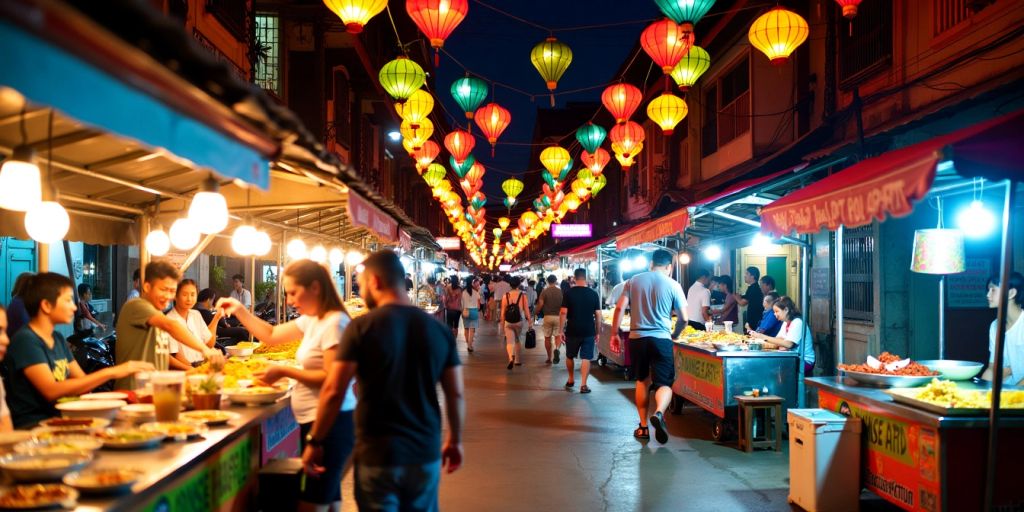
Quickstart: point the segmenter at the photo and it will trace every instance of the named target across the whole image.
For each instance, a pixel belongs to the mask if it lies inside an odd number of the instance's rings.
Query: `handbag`
[[[526,349],[532,349],[536,347],[537,343],[535,329],[531,328],[526,332],[524,345]]]

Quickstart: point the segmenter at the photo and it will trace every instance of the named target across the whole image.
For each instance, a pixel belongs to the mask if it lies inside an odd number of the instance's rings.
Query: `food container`
[[[11,449],[16,445],[23,442],[32,440],[33,434],[31,431],[15,430],[13,431],[4,433],[0,433],[0,450],[7,451]]]
[[[225,348],[228,354],[233,357],[240,358],[247,358],[253,355],[254,351],[254,348],[239,348],[236,346],[229,346]]]
[[[12,487],[0,492],[0,509],[7,510],[34,510],[59,508],[64,509],[74,509],[77,505],[79,494],[75,489],[62,484],[34,484],[30,485],[20,485]]]
[[[134,428],[112,428],[96,435],[102,440],[104,448],[109,449],[127,450],[152,448],[157,446],[168,436],[159,432],[149,432]]]
[[[55,406],[65,418],[88,418],[86,417],[101,418],[111,420],[115,418],[119,410],[128,403],[123,400],[79,400],[77,401],[60,403]]]
[[[116,494],[129,492],[131,488],[144,474],[141,470],[133,469],[107,468],[105,469],[93,469],[70,473],[63,477],[64,483],[85,493],[94,494]]]
[[[984,366],[983,364],[971,361],[953,360],[926,360],[917,362],[923,365],[934,371],[939,372],[942,377],[949,380],[960,381],[970,380],[979,374]]]
[[[61,479],[65,474],[82,469],[92,461],[92,454],[84,452],[79,453],[38,455],[34,454],[18,454],[8,455],[0,458],[0,468],[13,480],[23,482],[56,481]]]
[[[233,402],[253,406],[272,404],[287,394],[288,390],[276,387],[272,388],[262,387],[254,387],[256,388],[238,389],[224,389],[224,395]]]
[[[891,387],[916,387],[925,385],[937,376],[910,376],[892,375],[876,374],[845,370],[840,370],[844,375],[853,380],[862,386],[886,388]]]
[[[748,349],[751,351],[763,351],[764,349],[764,344],[761,342],[752,341],[748,343]]]
[[[102,446],[102,441],[93,436],[87,435],[69,435],[55,438],[25,441],[14,446],[14,452],[22,454],[52,454],[90,452],[97,450]]]
[[[137,423],[155,421],[155,408],[153,404],[131,404],[122,408],[119,415],[119,419],[129,422],[135,422]]]

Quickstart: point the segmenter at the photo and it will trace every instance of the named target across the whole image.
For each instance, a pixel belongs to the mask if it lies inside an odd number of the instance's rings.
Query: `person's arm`
[[[795,347],[797,343],[785,337],[779,336],[769,336],[763,333],[753,332],[749,336],[763,340],[768,343],[788,349]],[[802,335],[803,326],[801,325],[799,329],[791,322],[788,332],[798,332],[801,337]]]
[[[206,359],[216,362],[224,362],[223,355],[218,351],[212,350],[194,336],[184,324],[159,312],[149,317],[147,321],[148,326],[158,328],[168,333],[178,342],[196,350],[202,353]]]
[[[625,285],[617,300],[613,313],[611,328],[610,347],[613,352],[620,353],[622,350],[621,341],[618,335],[625,306],[628,301],[628,296]]]
[[[446,466],[448,474],[456,471],[461,465],[463,457],[463,451],[461,437],[463,426],[463,420],[465,416],[465,406],[462,367],[456,364],[445,369],[441,376],[441,385],[445,400],[445,409],[448,421],[448,431],[447,438],[442,449],[442,464]]]
[[[326,377],[323,384],[317,409],[317,417],[309,432],[309,436],[313,441],[307,445],[303,454],[303,464],[307,473],[313,475],[322,474],[325,470],[322,464],[323,456],[323,442],[327,433],[333,426],[349,385],[356,372],[357,366],[356,361],[338,361],[330,363],[330,367],[326,372]]]
[[[703,305],[701,309],[702,315],[706,323],[712,321],[712,316],[710,310],[710,305]]]
[[[80,377],[72,377],[62,381],[56,381],[47,363],[34,364],[26,367],[22,370],[29,381],[45,400],[52,403],[63,397],[78,395],[85,393],[110,380],[126,377],[138,372],[153,370],[153,365],[139,361],[130,361],[119,365],[102,369],[89,374],[81,373]],[[77,367],[77,362],[71,362],[71,368]],[[82,372],[79,367],[77,372]]]
[[[106,327],[100,321],[93,316],[85,301],[80,301],[79,308],[82,312],[83,316],[98,326],[103,331]]]
[[[539,294],[537,299],[535,308],[534,309],[535,314],[539,314],[543,309],[544,305],[544,301],[543,294]]]
[[[223,317],[223,311],[215,308],[214,314],[211,320],[207,325],[208,330],[212,333],[215,342],[217,329],[220,321]]]
[[[255,316],[236,299],[222,298],[217,302],[217,309],[222,311],[226,315],[234,315],[252,335],[268,346],[293,341],[302,337],[304,333],[292,322],[276,325],[272,325]]]
[[[671,337],[674,340],[678,338],[688,324],[687,302],[681,287],[676,285],[676,298],[675,302],[676,316],[677,320]]]
[[[533,319],[529,306],[527,305],[526,307],[522,307],[519,309],[523,309],[525,313],[525,317],[526,325],[528,326],[532,325]],[[525,294],[520,291],[518,295],[517,303],[525,303]]]
[[[325,369],[303,369],[290,366],[272,365],[262,372],[254,372],[254,376],[268,384],[272,384],[282,378],[291,378],[313,388],[321,387],[327,379],[328,373]],[[337,356],[337,346],[332,347],[323,351],[323,360],[329,362],[335,361]]]
[[[9,413],[4,415],[0,416],[0,433],[4,433],[13,431],[13,426],[12,419]]]
[[[565,335],[565,327],[567,316],[568,308],[564,306],[560,308],[559,317],[559,321],[558,334],[562,336],[564,341]]]
[[[187,371],[192,369],[192,365],[185,356],[184,352],[180,350],[168,359],[169,365],[169,369],[174,370],[180,370]]]

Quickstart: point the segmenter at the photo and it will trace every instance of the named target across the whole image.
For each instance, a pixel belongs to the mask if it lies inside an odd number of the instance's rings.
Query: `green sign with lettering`
[[[236,441],[183,480],[179,480],[173,487],[168,489],[158,498],[142,510],[146,512],[205,512],[219,509],[222,505],[235,497],[245,486],[248,479],[251,475],[250,467],[252,459],[252,441],[248,435]]]

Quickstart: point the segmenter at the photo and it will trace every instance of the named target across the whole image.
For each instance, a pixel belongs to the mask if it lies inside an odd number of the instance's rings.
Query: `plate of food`
[[[68,486],[59,484],[34,484],[30,485],[18,485],[0,492],[0,509],[7,510],[34,510],[54,508],[63,508],[70,509],[76,507],[79,494],[75,489]]]
[[[122,392],[97,392],[95,393],[90,393],[81,395],[79,400],[118,400],[127,401],[129,398],[129,394]]]
[[[234,419],[238,419],[241,415],[235,412],[219,410],[197,410],[180,413],[179,417],[190,422],[197,422],[204,423],[211,426],[216,425],[223,425]]]
[[[105,428],[110,425],[110,420],[105,418],[91,417],[85,417],[81,418],[50,418],[39,423],[40,426],[56,430],[62,430],[69,431],[74,430],[85,431]]]
[[[187,439],[202,436],[208,432],[208,428],[205,423],[186,421],[179,421],[175,422],[156,422],[143,424],[140,428],[144,431],[164,434],[166,437],[174,439],[176,441],[183,441]]]
[[[64,476],[63,482],[68,485],[83,492],[95,494],[111,494],[129,492],[131,488],[145,474],[142,470],[127,468],[99,468],[70,473]]]
[[[65,474],[82,469],[92,461],[92,454],[87,452],[51,454],[12,454],[0,458],[0,468],[15,481],[24,482],[53,481],[58,480]]]
[[[165,434],[158,432],[152,432],[134,428],[111,428],[96,434],[96,437],[102,441],[104,448],[126,450],[152,448],[158,446],[166,438]]]
[[[838,364],[838,369],[860,385],[872,387],[899,387],[906,388],[923,386],[940,374],[919,363],[884,351],[878,358],[869,356],[864,364]]]
[[[0,433],[0,450],[7,450],[20,443],[31,440],[34,438],[32,431],[18,430],[8,432]]]
[[[78,434],[45,439],[25,441],[14,446],[15,453],[38,454],[69,453],[90,452],[97,450],[102,446],[102,441],[93,436]]]
[[[934,379],[923,388],[904,388],[890,389],[885,391],[894,401],[939,414],[951,416],[988,416],[992,401],[991,391],[986,389],[965,389],[953,381]],[[1000,407],[1004,415],[1024,415],[1024,390],[1003,389],[1000,398]]]
[[[276,386],[254,386],[242,389],[236,388],[226,389],[222,392],[233,402],[249,405],[259,405],[272,404],[287,394],[288,390],[286,385],[280,385]]]

